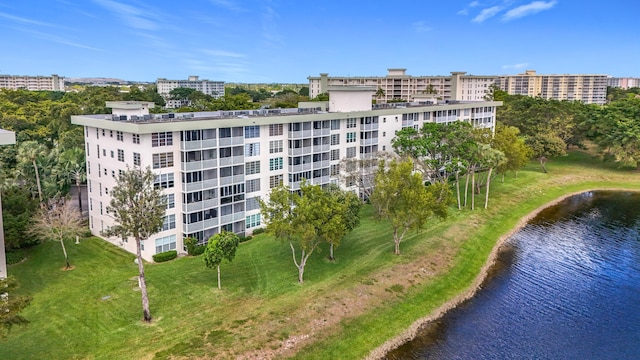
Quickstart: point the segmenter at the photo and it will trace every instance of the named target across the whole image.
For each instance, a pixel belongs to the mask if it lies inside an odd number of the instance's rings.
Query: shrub
[[[251,240],[254,237],[252,236],[245,236],[243,237],[239,237],[239,242],[243,242]]]
[[[175,259],[177,256],[177,251],[175,250],[172,250],[164,252],[153,255],[152,259],[153,257],[154,262],[161,263],[159,262],[164,262]]]
[[[16,251],[10,251],[6,252],[6,264],[9,265],[15,264],[20,262],[21,261],[25,258],[22,252]]]
[[[265,228],[258,228],[254,230],[253,230],[252,234],[255,235],[257,235],[265,232]]]
[[[206,247],[206,245],[198,245],[198,241],[196,238],[190,237],[186,237],[183,242],[185,246],[187,249],[187,253],[192,256],[194,256],[201,255],[204,251]]]

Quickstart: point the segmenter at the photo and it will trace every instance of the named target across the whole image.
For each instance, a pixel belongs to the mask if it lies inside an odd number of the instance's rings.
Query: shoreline
[[[486,279],[491,268],[495,263],[498,255],[506,240],[522,228],[542,211],[561,202],[570,197],[593,191],[629,191],[638,192],[638,189],[610,188],[600,188],[596,189],[587,189],[569,193],[561,196],[540,206],[521,218],[511,230],[501,236],[496,242],[488,256],[487,260],[480,270],[478,274],[469,287],[428,314],[412,323],[404,332],[397,336],[388,340],[380,346],[371,351],[365,359],[370,360],[375,360],[384,359],[387,353],[416,338],[420,330],[427,324],[441,318],[449,311],[455,308],[464,302],[470,299],[480,290],[481,286]]]

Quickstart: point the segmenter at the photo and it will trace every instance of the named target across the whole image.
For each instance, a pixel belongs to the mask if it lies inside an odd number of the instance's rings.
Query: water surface
[[[575,196],[545,210],[507,241],[491,274],[475,297],[425,328],[418,338],[389,354],[390,359],[640,359],[640,194],[613,192],[590,192]]]

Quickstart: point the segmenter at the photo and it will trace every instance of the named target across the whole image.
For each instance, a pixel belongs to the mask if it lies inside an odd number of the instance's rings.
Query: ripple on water
[[[572,197],[542,212],[526,226],[509,239],[497,262],[494,274],[475,297],[432,324],[428,325],[418,338],[389,354],[390,359],[640,359],[640,195],[634,193],[610,192],[591,192]]]

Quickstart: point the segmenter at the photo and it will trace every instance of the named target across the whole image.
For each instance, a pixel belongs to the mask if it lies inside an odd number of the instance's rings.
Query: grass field
[[[348,235],[336,252],[337,262],[326,261],[328,250],[312,255],[306,269],[304,285],[299,285],[288,245],[262,234],[240,245],[234,263],[222,265],[222,290],[217,290],[215,272],[206,268],[201,257],[186,257],[160,264],[147,264],[146,271],[153,323],[143,324],[140,295],[136,288],[137,269],[132,256],[96,238],[83,239],[80,244],[66,243],[74,270],[63,271],[64,262],[59,243],[46,243],[29,250],[27,261],[9,267],[9,273],[16,276],[21,284],[20,293],[32,296],[32,303],[22,314],[32,322],[25,327],[14,327],[6,340],[0,343],[0,359],[77,359],[250,358],[296,357],[302,359],[356,359],[365,357],[371,351],[470,286],[500,236],[511,230],[524,215],[565,193],[601,188],[640,189],[640,175],[634,170],[617,169],[581,152],[572,152],[569,156],[550,162],[545,175],[534,162],[518,174],[518,179],[509,174],[504,184],[493,180],[489,209],[483,210],[484,195],[476,197],[476,211],[451,209],[451,215],[446,221],[434,223],[420,233],[411,233],[401,245],[402,256],[394,256],[389,225],[373,218],[371,207],[364,207],[361,226]]]

